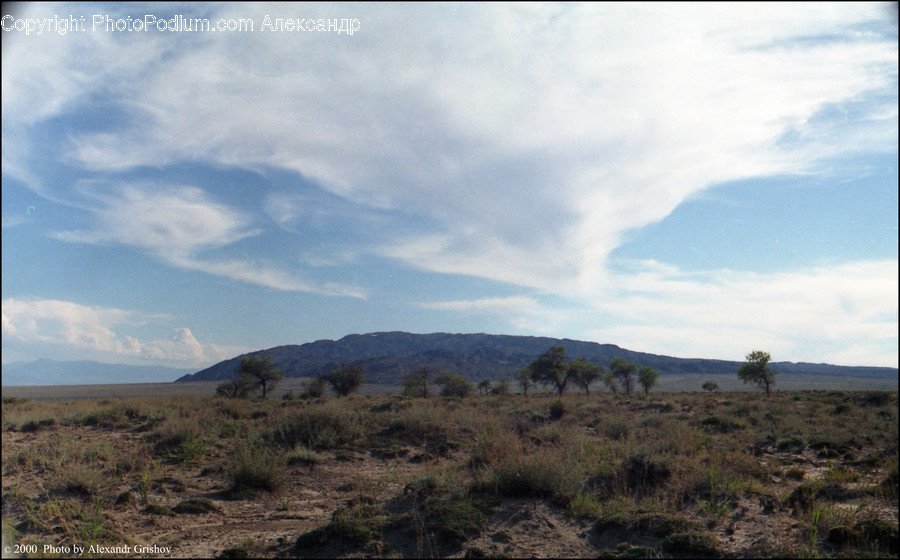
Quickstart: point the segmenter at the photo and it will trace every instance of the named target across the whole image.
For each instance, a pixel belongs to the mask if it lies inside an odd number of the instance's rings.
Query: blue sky
[[[26,4],[4,22],[2,80],[2,362],[43,358],[200,368],[247,351],[372,331],[473,332],[569,337],[675,356],[741,360],[750,350],[765,349],[776,360],[897,367],[898,358],[898,44],[895,4],[795,4],[306,5]],[[212,21],[253,20],[254,31],[169,32],[92,29],[93,16],[170,19],[175,15]],[[266,18],[358,19],[359,31],[347,33],[262,29]],[[87,28],[60,34],[58,28],[25,34],[16,22],[84,16]]]

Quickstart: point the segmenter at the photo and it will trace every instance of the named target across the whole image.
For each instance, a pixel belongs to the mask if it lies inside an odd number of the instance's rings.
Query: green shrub
[[[313,405],[299,411],[294,416],[280,417],[274,422],[275,426],[264,435],[265,439],[287,448],[293,448],[298,445],[314,450],[324,450],[333,449],[341,445],[358,441],[365,433],[364,427],[358,414],[348,408],[327,403],[319,406]]]
[[[706,532],[692,531],[690,532],[681,532],[672,534],[664,538],[661,544],[661,548],[666,552],[685,556],[698,558],[703,557],[719,557],[723,555],[719,550],[713,537]]]
[[[197,497],[193,498],[190,498],[181,502],[171,509],[176,513],[183,514],[196,514],[220,512],[220,508],[213,502],[206,498]]]
[[[233,499],[239,499],[252,496],[261,491],[274,493],[280,490],[285,480],[284,470],[286,461],[284,456],[260,445],[245,444],[241,443],[235,448],[233,462],[227,474],[231,485],[226,494]]]

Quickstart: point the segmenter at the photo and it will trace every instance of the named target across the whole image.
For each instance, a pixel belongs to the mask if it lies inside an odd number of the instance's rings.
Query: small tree
[[[325,377],[338,397],[346,396],[355,391],[365,382],[365,373],[361,366],[357,364],[344,364],[339,368],[332,371]]]
[[[584,390],[586,395],[589,395],[590,385],[601,377],[601,367],[588,361],[584,358],[579,358],[570,362],[569,367],[571,378],[575,384],[579,386]]]
[[[510,386],[513,380],[512,377],[505,376],[498,381],[498,385],[491,390],[491,395],[498,395],[503,396],[508,395],[510,390]]]
[[[718,384],[712,381],[707,381],[702,384],[702,389],[706,391],[711,392],[718,390],[719,387]]]
[[[469,396],[473,391],[473,385],[461,375],[444,371],[435,379],[435,383],[442,386],[441,396],[459,397],[464,398]]]
[[[566,346],[554,346],[546,352],[528,366],[531,373],[532,380],[538,383],[555,386],[560,396],[562,395],[571,376],[569,365],[566,361]]]
[[[305,399],[314,398],[319,398],[323,396],[327,387],[327,381],[323,375],[314,379],[305,381],[302,383],[303,391],[300,396]]]
[[[532,385],[531,374],[528,368],[524,368],[517,371],[515,379],[521,388],[525,397],[528,397],[528,390]]]
[[[271,360],[268,356],[262,355],[250,355],[242,358],[238,372],[241,377],[248,386],[258,385],[262,391],[262,398],[266,398],[267,391],[274,388],[283,377],[282,373]]]
[[[653,367],[645,366],[638,372],[638,380],[644,389],[645,394],[649,394],[651,388],[658,384],[659,374]]]
[[[246,398],[252,388],[246,377],[239,377],[219,384],[216,389],[216,395],[228,398]]]
[[[775,384],[775,376],[779,373],[768,366],[771,359],[770,354],[762,351],[753,351],[746,356],[747,362],[741,365],[738,371],[738,377],[745,383],[753,383],[761,388],[765,388],[767,398],[770,394],[770,387]]]
[[[487,395],[490,391],[491,387],[491,380],[484,379],[478,383],[477,387],[479,392],[483,395]]]
[[[428,398],[428,378],[431,372],[428,367],[423,367],[410,374],[404,381],[404,395],[412,397]]]
[[[621,382],[626,394],[630,394],[633,389],[633,377],[632,377],[637,369],[637,365],[626,360],[625,358],[617,357],[610,362],[609,368],[612,372],[614,377]]]
[[[604,368],[601,375],[601,379],[604,384],[613,394],[617,394],[617,390],[616,379],[614,373],[610,370]]]

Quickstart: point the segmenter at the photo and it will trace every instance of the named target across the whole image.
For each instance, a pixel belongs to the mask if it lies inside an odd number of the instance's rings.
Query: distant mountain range
[[[31,362],[16,362],[2,365],[2,386],[32,386],[98,384],[142,383],[171,382],[193,370],[187,369],[180,369],[155,366],[138,366],[119,364],[113,364],[91,361],[57,361],[46,359],[41,359]]]
[[[461,374],[471,381],[486,379],[497,380],[505,376],[511,376],[556,344],[565,346],[570,359],[583,357],[596,364],[607,365],[613,358],[623,357],[642,366],[652,366],[662,374],[735,374],[742,361],[678,358],[632,351],[614,345],[555,338],[480,334],[414,334],[403,332],[383,332],[348,336],[338,340],[321,340],[307,344],[280,346],[247,354],[269,356],[287,377],[314,377],[328,373],[342,364],[359,364],[367,373],[367,381],[373,383],[399,384],[411,372],[425,366],[436,372],[447,370]],[[898,368],[839,366],[824,364],[777,362],[772,367],[783,373],[897,378]],[[236,377],[242,355],[183,377],[176,381],[226,380]]]

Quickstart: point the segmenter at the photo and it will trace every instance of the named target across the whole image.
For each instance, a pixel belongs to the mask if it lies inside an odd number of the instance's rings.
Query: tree
[[[274,388],[283,377],[282,373],[271,360],[268,356],[262,355],[252,355],[243,357],[238,371],[240,375],[249,386],[258,385],[262,391],[262,398],[266,398],[267,391]]]
[[[428,398],[428,378],[431,373],[428,367],[423,367],[410,374],[404,381],[404,395],[412,397]]]
[[[586,395],[589,395],[589,391],[590,385],[601,377],[601,367],[588,361],[584,358],[579,358],[569,363],[570,374],[573,381],[584,390]]]
[[[361,366],[357,364],[344,364],[339,368],[332,371],[325,377],[338,397],[346,396],[355,391],[365,382],[365,373]]]
[[[246,377],[239,377],[219,384],[216,389],[216,395],[228,398],[246,398],[252,388]]]
[[[442,386],[441,396],[459,397],[464,398],[469,396],[473,391],[473,385],[461,375],[444,371],[435,379],[435,383]]]
[[[491,395],[497,395],[504,396],[509,394],[510,388],[513,378],[508,376],[504,376],[498,383],[498,385],[491,390]]]
[[[718,390],[719,387],[718,384],[712,381],[707,381],[702,384],[702,389],[706,391],[711,392]]]
[[[562,395],[571,376],[569,365],[566,361],[566,346],[553,346],[528,366],[532,380],[538,383],[555,386],[560,396]]]
[[[746,356],[747,362],[741,365],[738,371],[738,377],[745,383],[753,383],[761,388],[765,388],[767,398],[770,394],[771,386],[775,384],[775,376],[779,373],[775,370],[771,369],[768,365],[771,359],[770,353],[754,350]]]
[[[603,373],[602,371],[601,379],[604,384],[613,394],[617,394],[617,390],[616,379],[614,373],[610,370],[604,368]]]
[[[312,398],[319,398],[323,396],[327,387],[327,380],[323,375],[314,379],[305,381],[302,383],[303,391],[301,394],[301,398],[307,399]]]
[[[528,368],[518,369],[515,378],[521,388],[525,397],[528,398],[528,390],[532,385],[531,374]]]
[[[477,387],[479,392],[483,395],[487,395],[489,393],[491,386],[491,380],[484,379],[478,383]]]
[[[610,362],[609,368],[615,378],[621,382],[626,394],[630,394],[633,389],[633,377],[632,377],[637,369],[637,365],[626,360],[625,358],[617,357]]]
[[[651,388],[657,384],[659,376],[659,374],[653,367],[645,366],[638,372],[638,380],[644,389],[645,394],[649,394]]]

